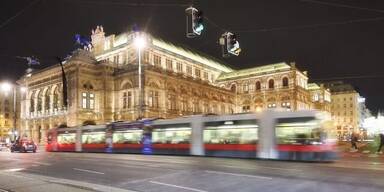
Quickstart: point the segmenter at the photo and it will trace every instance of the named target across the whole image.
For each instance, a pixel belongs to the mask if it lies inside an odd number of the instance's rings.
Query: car
[[[31,140],[28,140],[25,139],[21,140],[16,140],[11,146],[10,151],[12,152],[17,151],[22,152],[26,152],[30,151],[35,153],[37,149],[37,145]]]
[[[5,151],[9,148],[8,147],[7,143],[3,142],[0,142],[0,151]]]

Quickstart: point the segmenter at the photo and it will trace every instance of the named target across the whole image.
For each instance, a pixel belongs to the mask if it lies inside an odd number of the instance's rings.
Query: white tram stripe
[[[85,172],[97,174],[106,174],[104,173],[95,171],[83,169],[75,168],[72,169],[75,170]]]
[[[234,176],[247,177],[261,179],[273,179],[272,177],[268,177],[255,175],[242,174],[234,173],[225,172],[215,171],[205,170],[205,172],[214,174],[218,174],[229,175]]]
[[[176,185],[165,183],[154,181],[148,181],[151,183],[162,185],[173,187],[178,188],[184,189],[192,191],[201,192],[207,192],[207,191],[194,188],[187,187]]]

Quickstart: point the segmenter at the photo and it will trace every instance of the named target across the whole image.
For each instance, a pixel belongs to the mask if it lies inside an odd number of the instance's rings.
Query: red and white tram
[[[315,111],[284,112],[266,111],[261,113],[222,115],[213,115],[207,116],[199,115],[163,120],[152,120],[148,119],[134,122],[116,122],[105,125],[87,126],[72,128],[61,128],[53,129],[48,132],[48,138],[47,151],[105,152],[120,153],[133,153],[156,154],[210,156],[252,158],[310,161],[331,161],[336,159],[337,155],[334,143],[327,137],[327,133],[324,128],[324,119]]]

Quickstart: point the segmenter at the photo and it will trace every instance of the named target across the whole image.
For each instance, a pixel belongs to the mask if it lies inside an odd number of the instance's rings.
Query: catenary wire
[[[8,24],[17,17],[19,16],[29,8],[41,0],[36,0],[34,1],[33,1],[29,4],[19,11],[14,15],[6,20],[2,23],[0,25],[0,29],[7,25]]]
[[[330,6],[337,7],[347,8],[359,10],[369,11],[379,13],[384,13],[384,10],[376,9],[361,7],[354,6],[343,4],[337,3],[333,3],[321,1],[315,0],[300,0],[298,1],[304,2],[318,4]]]

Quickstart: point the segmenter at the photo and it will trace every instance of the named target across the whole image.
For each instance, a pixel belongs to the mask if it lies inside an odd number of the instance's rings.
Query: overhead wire
[[[143,2],[135,3],[127,2],[119,1],[121,2],[113,1],[100,1],[84,0],[80,1],[76,0],[65,0],[68,1],[75,1],[76,3],[91,4],[110,5],[115,5],[133,7],[184,7],[191,6],[191,4],[181,3],[147,3]]]
[[[384,10],[368,8],[355,6],[343,4],[337,3],[333,3],[327,2],[316,0],[300,0],[298,1],[311,3],[324,5],[336,7],[348,8],[352,9],[368,11],[379,13],[384,13]]]
[[[384,78],[384,75],[359,75],[355,76],[342,76],[336,77],[320,78],[310,78],[314,81],[328,81],[337,80],[354,79],[371,79]]]
[[[33,1],[29,4],[19,11],[14,15],[6,20],[2,23],[0,25],[0,29],[7,25],[8,24],[17,17],[19,16],[29,8],[41,0],[36,0],[34,1]]]

